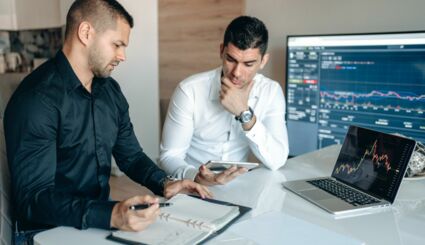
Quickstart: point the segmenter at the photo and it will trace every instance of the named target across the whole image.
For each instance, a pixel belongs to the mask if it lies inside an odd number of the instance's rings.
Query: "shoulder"
[[[258,73],[254,78],[255,85],[254,83],[254,89],[260,92],[267,93],[271,93],[282,92],[282,90],[281,86],[278,82],[267,77],[263,75]]]
[[[65,85],[63,80],[61,76],[57,70],[52,60],[50,60],[39,67],[23,79],[14,93],[11,99],[12,100],[16,99],[30,102],[31,100],[38,99],[42,99],[50,102],[51,103],[59,103],[65,90]]]
[[[178,87],[183,90],[185,91],[194,89],[199,90],[209,90],[209,89],[211,85],[215,80],[220,72],[221,68],[216,69],[204,72],[198,73],[188,77],[179,83]]]

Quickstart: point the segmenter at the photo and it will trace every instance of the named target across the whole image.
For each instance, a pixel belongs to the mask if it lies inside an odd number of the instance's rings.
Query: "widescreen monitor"
[[[287,40],[286,71],[286,103],[287,109],[286,116],[291,157],[335,144],[342,144],[344,138],[348,129],[351,124],[390,133],[397,133],[407,136],[424,143],[425,137],[425,32],[358,34],[342,35],[288,36]]]

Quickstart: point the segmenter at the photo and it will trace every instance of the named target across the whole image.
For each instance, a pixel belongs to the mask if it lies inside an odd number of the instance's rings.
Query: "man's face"
[[[94,41],[92,45],[89,49],[89,65],[91,70],[96,77],[101,77],[105,78],[110,76],[112,71],[120,62],[125,60],[125,49],[127,46],[129,41],[130,27],[125,21],[118,17],[116,29],[108,29],[101,33],[97,32]]]
[[[244,88],[248,82],[252,80],[259,69],[263,68],[267,61],[266,55],[262,58],[259,48],[251,48],[244,50],[239,49],[231,43],[226,46],[221,45],[221,55],[223,70],[223,76],[228,78],[235,85],[239,88]]]

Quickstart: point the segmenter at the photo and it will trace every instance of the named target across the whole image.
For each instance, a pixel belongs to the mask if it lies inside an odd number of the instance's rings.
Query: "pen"
[[[154,204],[139,204],[137,205],[133,205],[128,208],[131,210],[140,210],[148,208],[152,205]],[[159,207],[167,207],[172,205],[172,203],[159,203]]]

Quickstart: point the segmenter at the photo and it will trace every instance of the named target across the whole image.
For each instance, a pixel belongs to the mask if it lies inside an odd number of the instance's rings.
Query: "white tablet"
[[[230,161],[221,161],[211,160],[207,162],[205,166],[211,170],[212,171],[223,171],[233,166],[242,167],[246,168],[249,170],[250,170],[259,166],[259,163],[252,162],[248,162]]]

